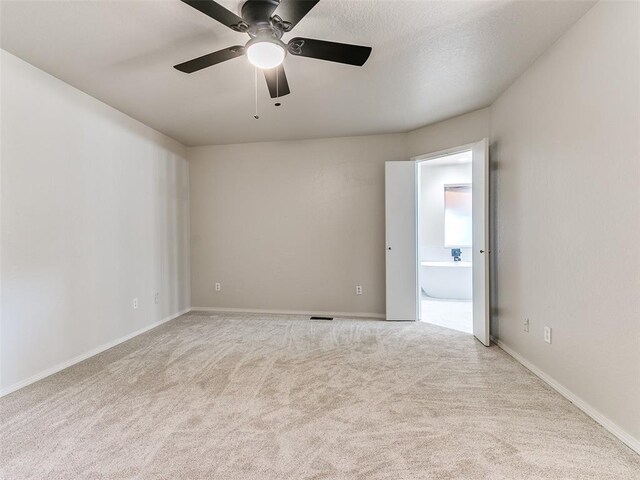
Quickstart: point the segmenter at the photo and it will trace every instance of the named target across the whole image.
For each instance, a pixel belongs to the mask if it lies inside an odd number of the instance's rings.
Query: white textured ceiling
[[[594,2],[550,1],[443,1],[321,0],[284,40],[295,35],[372,46],[373,52],[365,66],[361,68],[288,55],[284,62],[292,94],[282,98],[282,107],[274,107],[263,78],[259,78],[259,120],[254,119],[253,69],[244,56],[190,75],[176,71],[172,65],[228,46],[247,43],[248,35],[234,32],[178,0],[28,1],[1,1],[1,47],[8,51],[152,127],[187,145],[198,145],[369,134],[407,131],[490,104],[511,82],[592,6]],[[239,12],[241,1],[219,1],[233,12]]]

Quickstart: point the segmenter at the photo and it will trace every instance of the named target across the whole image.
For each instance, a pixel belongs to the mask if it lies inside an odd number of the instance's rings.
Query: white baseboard
[[[316,311],[303,311],[281,310],[250,309],[240,308],[207,307],[192,307],[190,311],[218,312],[241,313],[271,314],[292,315],[317,316],[326,316],[348,318],[361,318],[382,319],[386,318],[384,314],[357,312],[338,312]]]
[[[635,438],[619,426],[579,397],[538,368],[498,339],[492,337],[492,341],[526,368],[555,390],[611,433],[637,453],[640,454],[640,440]]]
[[[4,396],[27,386],[67,368],[111,348],[132,338],[148,331],[189,312],[192,309],[188,308],[183,310],[144,327],[138,330],[117,339],[101,345],[89,351],[60,363],[52,367],[38,373],[24,380],[5,388],[0,391],[0,397]]]

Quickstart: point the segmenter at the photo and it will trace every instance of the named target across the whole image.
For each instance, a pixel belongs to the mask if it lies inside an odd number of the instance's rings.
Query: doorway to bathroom
[[[424,322],[467,333],[473,334],[473,264],[472,257],[473,237],[473,196],[472,153],[470,149],[419,162],[417,166],[418,265],[419,289],[419,319]]]
[[[489,183],[489,159],[488,138],[456,148],[415,157],[408,161],[389,161],[385,163],[386,295],[386,319],[396,321],[425,321],[454,329],[470,332],[484,345],[490,346],[489,285]],[[424,210],[430,209],[433,215],[421,219]]]

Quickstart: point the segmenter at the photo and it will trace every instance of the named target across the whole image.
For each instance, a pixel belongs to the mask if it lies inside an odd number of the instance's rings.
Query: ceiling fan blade
[[[243,55],[245,50],[243,46],[234,46],[205,55],[174,66],[176,69],[185,73],[192,73],[214,65]]]
[[[279,17],[286,25],[285,31],[290,31],[320,0],[281,0],[281,2],[275,10],[274,15]]]
[[[370,47],[339,43],[320,40],[297,37],[292,39],[288,43],[288,51],[293,55],[319,59],[335,62],[358,66],[362,66],[367,60],[372,50]]]
[[[232,29],[236,31],[245,32],[248,28],[248,26],[244,20],[239,16],[235,14],[213,0],[180,0],[192,7]]]
[[[283,66],[279,65],[280,66],[270,69],[265,69],[263,70],[271,98],[278,98],[289,94],[290,92],[286,75]]]

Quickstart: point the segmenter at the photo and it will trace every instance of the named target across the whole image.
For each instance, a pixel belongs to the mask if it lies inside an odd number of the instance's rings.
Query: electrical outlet
[[[139,305],[138,299],[137,297],[133,299],[132,303],[133,309],[138,309]]]
[[[215,291],[219,292],[220,290],[221,292],[221,283],[215,283]]]
[[[547,343],[551,344],[551,328],[547,326],[545,326],[544,329],[544,341]]]
[[[358,295],[362,295],[363,291],[362,286],[360,285],[356,285],[356,294]]]
[[[529,332],[529,320],[527,317],[523,323],[523,328],[524,332]]]
[[[154,300],[156,305],[157,304],[159,303],[159,292],[156,292],[155,295]]]

